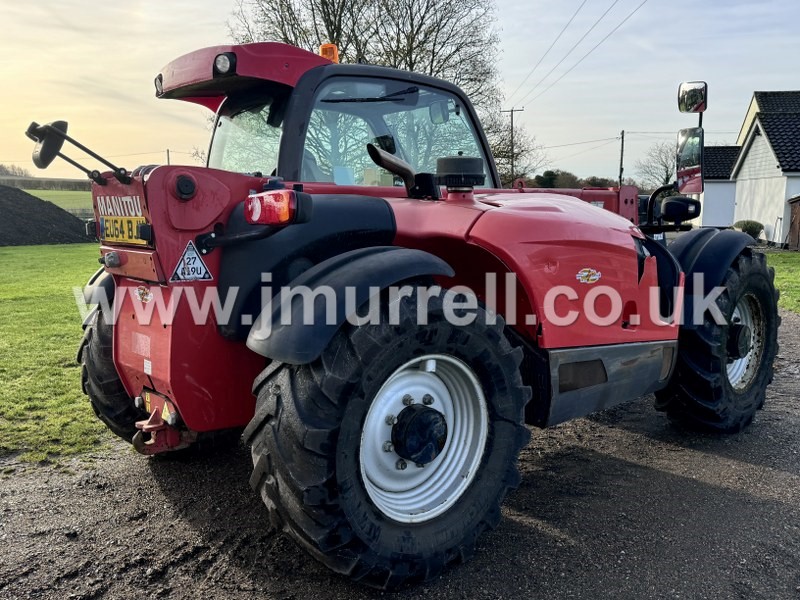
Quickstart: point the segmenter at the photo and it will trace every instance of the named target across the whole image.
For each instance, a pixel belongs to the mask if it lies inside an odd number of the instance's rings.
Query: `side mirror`
[[[677,188],[680,194],[698,194],[703,192],[704,188],[703,169],[704,147],[704,132],[701,127],[682,129],[678,135],[676,163],[677,177]]]
[[[32,155],[32,159],[36,167],[40,169],[44,169],[48,167],[58,155],[63,145],[68,126],[67,121],[56,121],[51,123],[41,126],[35,122],[31,123],[26,133],[27,137],[37,142]]]
[[[699,200],[691,198],[677,196],[675,197],[669,197],[663,200],[661,204],[661,217],[664,221],[677,224],[679,225],[684,222],[698,217],[701,212],[701,206]]]
[[[680,84],[678,91],[678,103],[679,111],[683,113],[701,113],[705,111],[707,107],[707,83],[702,81],[696,81],[692,82],[684,82]]]
[[[450,115],[447,101],[436,101],[429,105],[429,116],[432,123],[436,125],[440,125],[449,121]]]

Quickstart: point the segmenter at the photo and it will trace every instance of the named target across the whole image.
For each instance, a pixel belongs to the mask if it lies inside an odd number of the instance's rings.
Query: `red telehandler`
[[[437,576],[448,564],[469,559],[482,532],[498,526],[502,499],[518,485],[517,456],[530,437],[526,424],[547,427],[653,393],[659,409],[683,425],[722,433],[739,431],[753,420],[772,378],[779,322],[772,271],[742,232],[696,229],[680,235],[668,248],[650,236],[686,227],[700,212],[696,199],[674,195],[660,203],[660,221],[656,222],[657,193],[649,199],[647,223],[638,224],[636,190],[553,192],[502,188],[485,136],[469,99],[455,85],[425,76],[369,65],[344,65],[278,42],[204,48],[170,62],[155,79],[156,96],[200,104],[217,113],[206,167],[145,166],[128,173],[72,139],[64,121],[30,126],[27,133],[36,143],[33,162],[42,169],[60,155],[91,177],[102,267],[85,288],[87,301],[98,305],[87,319],[79,351],[83,388],[100,420],[144,455],[182,449],[216,433],[240,430],[253,455],[252,485],[264,500],[273,527],[284,530],[329,568],[369,585],[387,589]],[[702,189],[702,128],[690,128],[678,134],[678,183],[657,191]],[[684,112],[704,111],[706,86],[691,83],[679,93]],[[110,168],[90,171],[61,153],[67,140]]]

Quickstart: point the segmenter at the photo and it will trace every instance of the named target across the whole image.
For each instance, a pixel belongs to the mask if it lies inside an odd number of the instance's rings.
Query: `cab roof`
[[[332,64],[330,60],[308,51],[286,44],[275,42],[260,42],[240,45],[223,45],[200,49],[184,55],[168,63],[156,78],[156,96],[160,98],[179,99],[203,105],[213,111],[217,110],[225,97],[232,92],[256,87],[266,82],[274,82],[293,88],[301,76],[314,67]],[[232,74],[219,74],[214,66],[216,57],[227,53],[232,59]]]

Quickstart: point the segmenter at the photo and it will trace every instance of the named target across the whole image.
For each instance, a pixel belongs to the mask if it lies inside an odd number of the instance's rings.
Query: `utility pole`
[[[623,129],[621,132],[621,145],[620,156],[619,179],[619,185],[622,186],[624,167],[624,148],[625,132]]]
[[[170,150],[168,149],[166,149],[166,154],[167,164],[169,167],[170,163]]]
[[[514,113],[524,111],[524,107],[520,108],[515,108],[511,107],[513,108],[509,110],[501,110],[501,113],[510,113],[511,129],[510,143],[511,143],[511,180],[512,186],[515,176],[515,156],[514,133]]]

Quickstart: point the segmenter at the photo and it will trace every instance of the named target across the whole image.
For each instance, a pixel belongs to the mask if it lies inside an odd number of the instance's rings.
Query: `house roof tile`
[[[735,163],[741,149],[739,146],[706,146],[704,149],[704,175],[705,179],[714,180],[726,180],[730,178]]]
[[[756,91],[754,94],[758,107],[758,112],[763,113],[800,113],[800,91]]]
[[[778,113],[757,114],[757,117],[772,148],[776,155],[782,171],[787,172],[800,172],[800,111],[793,113],[788,112]]]

